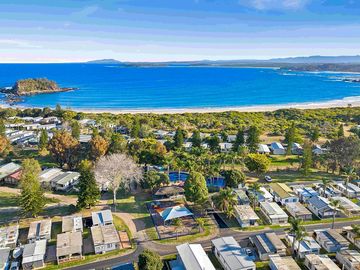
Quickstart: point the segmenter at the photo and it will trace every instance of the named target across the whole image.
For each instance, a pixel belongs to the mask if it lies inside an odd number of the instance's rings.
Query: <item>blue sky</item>
[[[107,58],[113,58],[125,61],[152,61],[218,59],[263,59],[279,57],[315,55],[360,55],[360,1],[356,0],[104,0],[100,1],[84,0],[1,0],[0,5],[0,62],[68,62]]]

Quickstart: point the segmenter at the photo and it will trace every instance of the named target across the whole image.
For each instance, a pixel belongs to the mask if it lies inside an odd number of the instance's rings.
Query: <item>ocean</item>
[[[79,89],[68,92],[35,95],[26,97],[16,105],[30,107],[54,107],[58,104],[65,108],[96,110],[124,110],[181,109],[234,107],[291,104],[296,103],[324,102],[346,98],[360,96],[360,83],[352,83],[343,81],[343,77],[354,77],[360,75],[322,72],[318,73],[285,71],[277,69],[259,68],[186,67],[125,67],[118,65],[80,64],[0,64],[0,87],[12,86],[17,79],[34,78],[47,78],[55,81],[62,87],[75,87]],[[4,104],[4,94],[0,100]]]

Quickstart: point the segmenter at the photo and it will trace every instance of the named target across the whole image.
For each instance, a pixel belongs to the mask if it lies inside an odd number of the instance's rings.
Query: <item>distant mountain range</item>
[[[277,58],[265,60],[210,60],[188,61],[151,62],[123,62],[113,59],[105,59],[89,61],[88,64],[105,64],[120,65],[128,67],[188,67],[241,67],[275,67],[288,70],[309,71],[327,71],[350,72],[360,72],[360,55],[354,56],[315,56],[303,57],[281,58]]]

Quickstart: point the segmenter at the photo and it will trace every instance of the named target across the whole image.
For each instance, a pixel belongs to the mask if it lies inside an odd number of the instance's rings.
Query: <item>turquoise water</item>
[[[37,77],[45,77],[57,81],[61,87],[78,87],[76,91],[37,95],[26,97],[17,105],[33,107],[54,107],[58,104],[76,109],[165,109],[234,107],[296,103],[321,102],[342,99],[348,97],[360,96],[360,83],[349,83],[340,80],[346,74],[334,73],[319,73],[289,72],[275,69],[255,68],[175,67],[151,68],[134,68],[111,65],[65,64],[0,64],[0,87],[10,86],[18,79]],[[347,74],[351,77],[358,76]]]

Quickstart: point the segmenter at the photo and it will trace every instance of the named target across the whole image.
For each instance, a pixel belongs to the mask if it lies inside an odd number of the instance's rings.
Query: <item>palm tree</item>
[[[346,195],[348,195],[348,186],[349,182],[358,178],[358,176],[354,168],[353,167],[349,167],[345,170],[344,174],[346,178],[345,177],[346,191]]]
[[[174,219],[172,220],[172,224],[175,228],[176,234],[176,239],[178,239],[178,235],[179,227],[180,229],[183,225],[183,223],[181,219],[179,218]]]
[[[342,206],[340,201],[338,200],[331,200],[330,203],[330,205],[333,209],[333,214],[332,229],[334,229],[335,217],[339,211],[344,209],[344,207]]]
[[[205,219],[200,217],[201,218],[197,218],[196,221],[198,223],[199,227],[199,231],[200,233],[203,228],[204,230],[205,225]]]
[[[233,192],[231,188],[223,188],[225,189],[221,189],[218,195],[214,197],[214,202],[218,209],[226,213],[227,217],[229,218],[233,217],[234,213],[234,206],[238,203],[236,194]]]
[[[356,241],[360,239],[360,225],[356,224],[352,224],[351,226],[352,228],[351,232],[353,233],[353,242],[354,240],[353,244],[356,246],[357,246]]]
[[[262,186],[258,183],[256,182],[252,184],[249,187],[249,191],[251,191],[253,200],[253,208],[254,210],[257,204],[257,194],[261,194],[264,192],[260,189],[261,187]]]
[[[291,248],[292,254],[294,254],[295,246],[295,237],[296,233],[303,227],[301,227],[302,221],[301,219],[291,217],[290,216],[289,223],[291,227],[289,233],[289,234],[293,236],[293,239]]]
[[[305,240],[306,237],[308,236],[306,231],[304,227],[301,226],[296,232],[294,237],[298,244],[297,249],[297,257],[299,258],[300,243]]]
[[[332,182],[332,180],[328,178],[323,178],[322,181],[322,186],[323,190],[322,193],[323,197],[325,197],[325,193],[327,188],[329,187]]]

